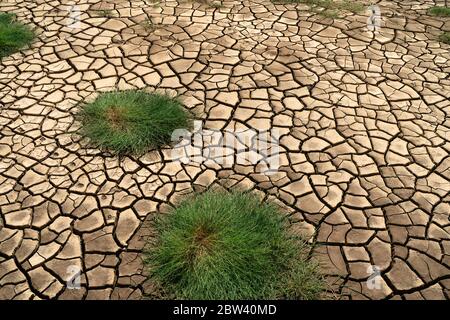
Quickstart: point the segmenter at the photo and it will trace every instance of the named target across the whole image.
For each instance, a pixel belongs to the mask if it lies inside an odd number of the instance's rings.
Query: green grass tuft
[[[439,37],[439,40],[444,43],[449,44],[450,44],[450,32],[446,32],[442,33]]]
[[[274,205],[260,202],[252,193],[208,191],[202,194],[196,194],[171,212],[160,217],[155,224],[158,235],[156,242],[146,248],[144,261],[150,272],[150,277],[164,289],[166,295],[171,298],[183,299],[318,299],[324,289],[324,281],[318,270],[318,265],[307,259],[306,242],[288,233],[286,219]]]
[[[156,29],[158,25],[154,23],[153,22],[151,18],[147,18],[141,22],[140,21],[140,25],[148,32],[151,32],[155,30]]]
[[[0,13],[0,59],[13,53],[18,51],[31,43],[35,36],[33,31],[27,26],[17,22],[15,14],[7,13]]]
[[[439,16],[450,16],[450,7],[443,7],[435,6],[437,7],[433,7],[428,10],[429,14]]]
[[[80,133],[88,138],[99,147],[118,154],[129,153],[140,154],[151,149],[160,147],[171,143],[171,136],[174,129],[190,128],[190,117],[178,99],[161,94],[149,93],[139,90],[128,90],[112,92],[101,93],[95,101],[84,106],[79,114],[81,125]]]

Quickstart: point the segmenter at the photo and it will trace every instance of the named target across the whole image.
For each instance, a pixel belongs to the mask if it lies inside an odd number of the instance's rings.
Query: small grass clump
[[[224,7],[223,6],[223,4],[221,0],[194,0],[194,1],[204,5],[210,6],[208,7],[212,8],[216,8],[216,9]]]
[[[437,7],[433,7],[428,10],[429,14],[437,16],[450,16],[450,7],[445,7],[435,6]]]
[[[338,18],[340,11],[345,10],[354,13],[358,13],[364,10],[364,5],[356,1],[346,0],[292,0],[272,0],[273,2],[292,3],[297,3],[306,4],[310,6],[312,12],[320,14],[326,17],[334,18]]]
[[[214,1],[210,3],[210,7],[213,8],[219,9],[224,7],[223,3],[221,2],[223,1]]]
[[[31,28],[16,21],[16,15],[9,13],[0,13],[0,59],[13,53],[18,51],[22,48],[30,44],[35,37],[34,33]]]
[[[439,41],[444,42],[442,43],[450,44],[450,32],[446,32],[442,33],[439,37]]]
[[[152,19],[151,18],[147,18],[141,22],[140,21],[140,25],[144,28],[145,31],[150,32],[154,31],[157,27],[157,24],[153,23]]]
[[[216,191],[210,190],[202,194],[198,194],[183,203],[171,212],[156,220],[155,226],[158,234],[156,241],[146,248],[144,261],[150,272],[150,278],[155,280],[163,290],[165,296],[177,299],[318,299],[324,289],[323,278],[318,271],[318,266],[307,258],[305,242],[289,233],[286,228],[286,219],[273,204],[262,203],[251,193]]]
[[[79,115],[81,123],[81,134],[87,137],[102,149],[107,149],[117,154],[130,153],[139,154],[153,148],[157,148],[170,143],[172,133],[175,129],[190,128],[190,117],[178,99],[161,94],[149,93],[139,90],[128,90],[126,91],[107,92],[100,94],[95,101],[84,106]]]

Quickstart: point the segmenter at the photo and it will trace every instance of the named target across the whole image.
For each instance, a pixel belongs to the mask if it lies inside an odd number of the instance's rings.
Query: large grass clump
[[[9,13],[0,13],[0,59],[18,51],[31,43],[34,37],[34,33],[31,28],[16,21],[16,15]]]
[[[428,10],[429,14],[439,16],[450,16],[450,7],[445,7],[435,6],[437,7],[433,7]]]
[[[202,194],[197,194],[184,202],[177,208],[156,220],[157,237],[155,241],[147,246],[145,260],[150,276],[163,290],[163,297],[182,299],[318,299],[324,288],[323,278],[318,271],[318,265],[307,258],[307,245],[304,241],[288,232],[286,219],[273,204],[262,203],[251,193],[216,191],[210,190]]]
[[[139,90],[107,92],[100,94],[95,101],[84,106],[79,115],[82,126],[80,130],[81,134],[87,137],[100,148],[119,154],[127,153],[140,154],[151,149],[158,148],[171,143],[171,137],[174,129],[190,128],[190,117],[178,99],[161,94],[149,93]]]

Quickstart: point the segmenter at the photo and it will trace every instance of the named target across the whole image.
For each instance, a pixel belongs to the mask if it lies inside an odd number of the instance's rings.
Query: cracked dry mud
[[[335,291],[343,299],[450,299],[450,77],[450,46],[436,41],[440,33],[450,30],[450,20],[425,14],[434,1],[379,1],[383,20],[380,32],[376,35],[366,29],[368,13],[346,14],[336,21],[310,12],[304,4],[274,4],[266,0],[224,1],[219,9],[197,2],[163,1],[157,4],[146,1],[31,1],[9,0],[0,2],[0,11],[16,12],[20,20],[38,27],[38,38],[31,47],[0,61],[0,299],[140,299],[150,285],[146,282],[140,252],[150,231],[145,222],[157,213],[163,212],[193,191],[214,184],[253,190],[284,205],[296,230],[312,237],[319,244],[313,254],[321,263]],[[206,129],[277,128],[281,131],[281,170],[271,177],[258,172],[253,164],[223,168],[215,163],[183,164],[171,162],[168,148],[138,157],[116,158],[91,147],[75,133],[80,124],[74,119],[80,101],[91,101],[98,91],[146,87],[163,89],[181,95],[185,105],[203,120]],[[70,290],[65,286],[71,265],[82,269],[81,290]],[[380,288],[370,291],[366,283],[371,265],[380,267]],[[78,29],[68,27],[69,7],[78,3],[82,18]]]

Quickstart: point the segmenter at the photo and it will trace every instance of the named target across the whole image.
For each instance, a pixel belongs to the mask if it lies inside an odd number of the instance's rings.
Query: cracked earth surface
[[[250,189],[283,205],[296,229],[319,243],[312,255],[319,259],[336,293],[343,299],[448,299],[450,295],[450,77],[450,46],[436,41],[439,33],[450,30],[450,20],[425,14],[433,1],[379,1],[383,20],[380,32],[376,35],[366,29],[368,13],[348,14],[335,20],[311,13],[304,4],[277,5],[265,0],[226,1],[218,8],[195,2],[163,1],[158,4],[142,1],[34,1],[2,0],[0,10],[16,12],[21,20],[38,27],[38,38],[31,47],[0,61],[0,299],[140,299],[148,288],[140,255],[146,237],[152,234],[145,221],[177,203],[183,196],[213,184]],[[226,169],[214,163],[182,164],[170,160],[168,149],[151,152],[138,158],[126,157],[119,159],[92,148],[76,134],[79,124],[74,118],[80,101],[91,101],[100,90],[153,87],[177,93],[208,129],[277,128],[282,132],[280,172],[269,176],[259,173],[253,165],[235,165]],[[70,265],[82,268],[81,289],[72,291],[66,287]],[[82,15],[79,29],[68,28],[68,7],[78,3]],[[380,288],[370,291],[366,284],[371,264],[380,267]]]

